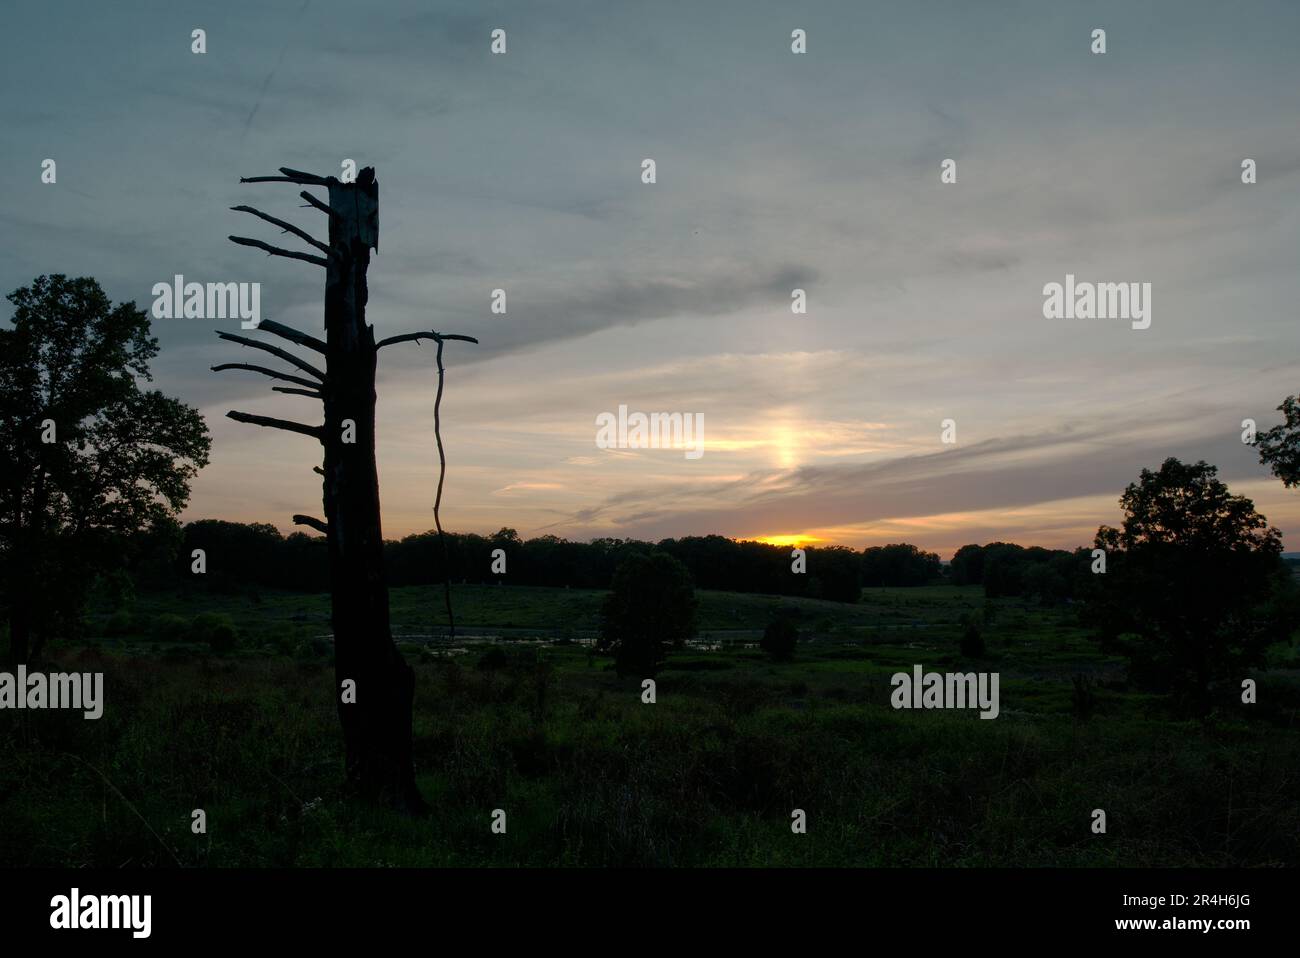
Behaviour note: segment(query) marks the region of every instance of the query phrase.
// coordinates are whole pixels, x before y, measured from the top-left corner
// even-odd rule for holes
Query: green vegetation
[[[623,559],[613,576],[612,589],[601,606],[598,651],[612,653],[619,676],[654,677],[663,666],[669,647],[679,648],[695,634],[695,597],[690,573],[684,564],[666,552],[633,553]]]
[[[454,644],[441,639],[440,589],[423,587],[393,589],[395,631],[416,671],[415,757],[420,788],[435,812],[417,821],[351,803],[343,795],[326,596],[271,592],[232,594],[141,592],[123,608],[101,597],[82,641],[51,645],[52,668],[105,671],[105,717],[92,723],[65,712],[0,712],[0,865],[104,866],[237,865],[1271,865],[1300,863],[1300,659],[1286,642],[1271,646],[1256,705],[1242,706],[1229,686],[1206,719],[1179,719],[1169,697],[1138,692],[1128,681],[1125,659],[1101,652],[1067,607],[985,597],[979,587],[868,588],[859,604],[697,590],[700,638],[669,654],[658,680],[656,705],[643,705],[636,676],[621,677],[592,646],[605,592],[484,585],[453,590],[462,629]],[[918,663],[939,671],[994,670],[1001,674],[1001,715],[983,722],[972,712],[897,712],[889,707],[890,675]],[[795,623],[801,636],[793,662],[776,663],[757,646],[776,615]],[[985,648],[979,661],[962,656],[962,638],[977,621]],[[236,648],[214,653],[209,633],[229,625]],[[790,834],[793,808],[808,812],[808,835]],[[1109,834],[1090,833],[1090,812],[1107,810]],[[489,832],[494,808],[508,812],[507,835]],[[207,811],[207,835],[189,831],[194,808]]]

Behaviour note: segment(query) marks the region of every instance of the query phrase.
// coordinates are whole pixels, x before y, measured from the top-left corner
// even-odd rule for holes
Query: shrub
[[[1071,698],[1073,716],[1082,721],[1088,721],[1094,713],[1096,702],[1092,680],[1084,674],[1074,674],[1071,679],[1073,688]]]
[[[509,660],[507,654],[503,649],[497,646],[492,646],[479,658],[476,668],[481,671],[500,671],[508,668]]]
[[[155,617],[151,623],[150,633],[154,640],[165,642],[174,642],[185,641],[189,636],[191,625],[189,621],[182,616],[170,613],[164,613]]]
[[[269,643],[278,655],[288,658],[293,656],[296,646],[296,642],[293,636],[281,633],[276,635],[271,638]]]
[[[237,646],[237,633],[233,622],[228,615],[206,612],[195,616],[191,624],[191,630],[194,640],[208,645],[214,653],[224,653],[232,651]]]
[[[767,626],[760,644],[761,649],[770,656],[775,663],[793,661],[799,633],[793,622],[784,617],[776,617]]]
[[[108,617],[103,628],[105,636],[119,636],[127,634],[132,631],[134,623],[130,612],[124,609],[119,609]]]
[[[966,625],[960,640],[960,650],[963,657],[980,658],[985,655],[985,645],[981,630],[977,624],[971,622]]]
[[[295,656],[300,660],[307,661],[313,661],[327,656],[330,651],[330,642],[323,638],[303,638],[296,646]]]

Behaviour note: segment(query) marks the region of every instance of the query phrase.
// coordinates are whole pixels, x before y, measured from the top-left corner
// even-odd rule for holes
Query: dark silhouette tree
[[[985,547],[974,543],[962,546],[954,553],[949,566],[949,574],[951,582],[955,585],[978,585],[983,583],[985,552]]]
[[[1246,497],[1231,495],[1214,467],[1204,462],[1186,464],[1169,457],[1157,471],[1143,470],[1137,483],[1129,484],[1120,501],[1125,514],[1121,528],[1100,527],[1094,543],[1107,552],[1107,573],[1092,576],[1094,589],[1087,606],[1087,619],[1099,628],[1102,640],[1129,657],[1135,679],[1154,687],[1174,691],[1190,710],[1203,715],[1210,708],[1212,684],[1218,679],[1240,680],[1242,669],[1260,662],[1268,644],[1287,638],[1297,622],[1293,585],[1280,559],[1281,537]]]
[[[1277,409],[1284,414],[1285,422],[1257,435],[1257,446],[1261,463],[1269,466],[1274,474],[1289,488],[1300,484],[1300,396],[1288,396]]]
[[[318,250],[322,255],[287,251],[253,239],[231,236],[233,242],[325,268],[324,340],[263,319],[257,328],[325,357],[324,370],[266,342],[220,332],[221,338],[270,353],[290,364],[306,377],[243,364],[213,366],[214,371],[235,368],[258,372],[303,388],[275,386],[273,390],[312,398],[323,404],[323,424],[311,425],[230,411],[230,419],[310,436],[323,446],[323,520],[299,514],[292,519],[327,536],[339,715],[343,731],[347,779],[360,797],[416,815],[427,808],[415,785],[412,752],[414,674],[392,641],[385,574],[375,447],[375,373],[379,348],[424,339],[437,342],[438,392],[435,407],[435,432],[441,464],[434,516],[441,536],[440,508],[445,464],[440,428],[444,341],[478,342],[471,337],[423,331],[376,340],[365,316],[370,251],[378,244],[378,185],[373,168],[367,167],[351,183],[281,167],[281,176],[244,178],[241,182],[285,182],[328,189],[327,203],[305,190],[298,195],[328,217],[328,243],[321,242],[296,226],[248,206],[233,207],[282,228]],[[353,682],[354,701],[344,693]],[[449,582],[446,607],[451,614]]]
[[[847,603],[857,603],[861,597],[862,581],[862,556],[853,549],[843,546],[808,548],[808,590],[811,597]]]
[[[679,647],[695,633],[696,600],[690,573],[684,564],[667,553],[655,551],[650,553],[634,552],[624,558],[614,573],[611,593],[606,597],[600,613],[598,651],[614,653],[616,670],[620,676],[653,677],[664,664],[668,646]]]
[[[150,527],[164,525],[187,504],[191,479],[207,461],[210,439],[198,411],[141,384],[151,380],[149,364],[159,350],[146,313],[130,301],[114,306],[94,279],[44,275],[7,296],[15,308],[12,329],[0,330],[0,576],[8,607],[11,658],[16,664],[39,656],[46,635],[62,615],[65,627],[79,616],[85,589],[95,574],[121,564],[128,538]]]
[[[799,635],[798,628],[788,616],[778,614],[773,616],[767,625],[759,647],[775,662],[781,663],[794,661]]]
[[[942,572],[941,560],[937,554],[925,551],[914,545],[900,543],[864,549],[862,556],[863,584],[867,586],[921,586],[940,579]]]

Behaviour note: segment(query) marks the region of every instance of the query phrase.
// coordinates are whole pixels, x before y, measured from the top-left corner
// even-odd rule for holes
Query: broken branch
[[[313,517],[300,514],[296,514],[292,516],[293,524],[308,526],[324,534],[328,535],[328,527],[327,523]]]
[[[324,400],[324,394],[316,390],[292,388],[290,387],[282,387],[274,386],[272,390],[284,393],[304,396]]]
[[[271,255],[276,255],[288,258],[300,260],[324,267],[329,267],[326,259],[308,254],[291,251],[272,246],[261,241],[232,235],[227,238],[240,245],[263,249]]]
[[[226,415],[235,421],[294,432],[315,438],[319,441],[324,442],[324,426],[310,426],[305,424],[235,411],[230,411]]]
[[[292,328],[270,320],[261,320],[256,329],[263,330],[300,345],[314,350],[324,355],[327,348],[325,342]]]
[[[421,339],[429,339],[440,342],[452,340],[468,342],[478,344],[478,340],[473,337],[457,334],[442,334],[432,331],[424,331],[415,333],[404,334],[387,338],[376,344],[376,350],[384,346],[409,341],[417,341]]]
[[[316,248],[328,254],[330,249],[326,244],[317,240],[303,230],[285,221],[265,213],[250,206],[241,205],[232,207],[231,211],[236,211],[249,213],[280,228],[297,236]]]
[[[281,176],[240,177],[240,183],[279,182],[290,182],[306,185],[329,186],[330,179],[286,168],[280,168]]]
[[[340,216],[329,205],[321,201],[306,191],[302,191],[299,195],[306,200],[309,205],[326,213],[334,217]]]
[[[286,381],[313,388],[319,384],[310,380],[278,372],[265,367],[255,365],[236,363],[228,363],[210,367],[212,371],[222,371],[230,369],[238,369],[258,372],[275,379]]]
[[[277,347],[244,337],[219,331],[217,334],[220,338],[268,352],[313,375],[323,382],[327,379],[325,373],[303,360]]]
[[[313,185],[324,186],[329,186],[332,181],[338,182],[334,177],[323,177],[313,174],[299,171],[288,168],[281,167],[279,169],[281,173],[294,179],[295,181]]]

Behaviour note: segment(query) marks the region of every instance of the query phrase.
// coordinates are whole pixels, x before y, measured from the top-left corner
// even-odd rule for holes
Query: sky
[[[323,237],[326,225],[289,184],[238,184],[283,166],[337,176],[348,158],[378,171],[380,247],[370,266],[368,318],[379,337],[428,328],[477,336],[480,345],[449,344],[442,428],[449,461],[442,524],[456,531],[657,538],[705,533],[866,546],[906,540],[947,557],[963,543],[999,540],[1071,549],[1118,520],[1123,487],[1169,456],[1211,462],[1300,549],[1300,494],[1270,477],[1242,436],[1244,418],[1266,429],[1297,382],[1300,203],[1300,4],[1169,2],[426,2],[10,2],[0,32],[0,286],[8,292],[47,272],[95,276],[112,299],[151,307],[155,282],[260,282],[262,316],[320,335],[324,270],[229,243],[229,233],[303,250],[298,240],[229,207],[247,203]],[[264,377],[208,367],[266,358],[215,337],[236,321],[155,318],[154,386],[201,409],[214,445],[183,517],[268,522],[290,532],[293,512],[319,512],[319,446],[311,439],[227,420],[228,409],[318,423],[314,400],[272,393]],[[408,344],[380,352],[377,448],[386,537],[431,529],[436,475],[433,347]],[[1044,318],[1044,285],[1078,281],[1151,283],[1151,321]],[[619,409],[703,415],[705,450],[599,448],[596,419]],[[1257,183],[1241,183],[1242,159],[1257,161]],[[806,30],[807,53],[791,53],[792,30]],[[192,53],[192,30],[206,30],[207,53]],[[506,53],[490,52],[492,30],[505,30]],[[492,290],[506,290],[506,313],[491,312]],[[807,313],[791,311],[794,288],[806,290]],[[1106,53],[1091,52],[1093,29],[1106,30]],[[40,181],[45,158],[57,161],[56,183]],[[940,182],[944,159],[956,161],[956,183]],[[642,183],[643,159],[655,160],[656,182]]]

